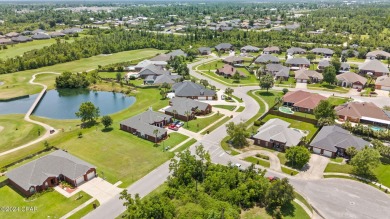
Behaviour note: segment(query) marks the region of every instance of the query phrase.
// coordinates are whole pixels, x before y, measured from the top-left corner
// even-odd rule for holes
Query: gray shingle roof
[[[324,54],[328,54],[332,55],[334,52],[333,50],[326,48],[315,48],[310,51],[314,53]]]
[[[208,52],[211,52],[211,48],[207,47],[201,47],[197,50],[201,53]]]
[[[205,96],[213,96],[217,93],[215,91],[205,88],[203,85],[197,84],[190,81],[184,81],[175,84],[172,86],[172,90],[175,92],[175,96],[182,97],[189,97],[198,96],[196,97]]]
[[[217,44],[219,45],[215,46],[215,49],[219,50],[223,49],[224,50],[228,50],[232,48],[233,47],[232,44],[228,43],[220,43],[222,44]]]
[[[170,108],[165,109],[165,111],[173,113],[174,110],[176,110],[177,114],[182,115],[184,116],[186,111],[187,111],[191,112],[196,110],[197,109],[202,110],[202,111],[206,110],[209,105],[209,104],[187,98],[185,98],[176,97],[171,99],[172,106],[168,107]]]
[[[180,49],[176,50],[175,50],[167,54],[168,55],[172,58],[176,57],[177,56],[182,56],[187,57],[187,54],[183,51]]]
[[[50,39],[51,38],[48,34],[42,33],[38,33],[34,35],[31,37],[34,39],[40,40],[41,39]]]
[[[289,77],[289,73],[290,69],[291,68],[283,66],[283,68],[277,72],[275,74],[276,77]]]
[[[170,74],[170,72],[163,69],[162,67],[154,65],[155,64],[150,64],[148,65],[142,69],[141,70],[139,73],[139,75],[145,77],[143,76],[151,75],[155,75]]]
[[[78,33],[83,31],[83,29],[79,28],[67,28],[69,29],[65,29],[60,32],[67,34],[71,34]]]
[[[13,37],[12,40],[12,41],[17,42],[23,42],[32,41],[32,38],[30,37],[25,36],[21,35],[17,37]]]
[[[259,48],[254,46],[248,45],[243,47],[242,46],[241,50],[250,51],[258,51],[261,49]]]
[[[159,85],[165,83],[172,85],[172,84],[176,83],[175,79],[181,78],[181,76],[179,75],[173,75],[163,74],[161,75],[155,76],[153,85]]]
[[[385,76],[381,76],[376,79],[375,85],[388,86],[390,87],[390,77],[387,75],[383,75]]]
[[[366,78],[361,76],[358,74],[351,72],[347,72],[340,74],[336,76],[337,80],[341,81],[345,81],[349,83],[352,83],[359,82],[364,85],[366,84],[367,80]]]
[[[49,36],[54,37],[63,37],[67,34],[60,32],[53,32],[49,34],[51,35]]]
[[[321,60],[320,62],[319,60],[318,67],[326,67],[330,66],[330,62],[327,60]]]
[[[166,62],[170,60],[171,56],[167,54],[161,54],[159,55],[158,55],[150,59],[150,61],[164,61]]]
[[[378,72],[389,73],[389,70],[386,65],[381,62],[381,61],[374,59],[375,60],[371,60],[367,61],[360,66],[359,67],[360,70],[369,71]]]
[[[41,185],[50,176],[56,177],[61,174],[71,179],[75,179],[79,177],[84,175],[90,168],[96,168],[92,165],[72,155],[61,150],[58,150],[36,160],[30,162],[10,171],[6,175],[7,177],[16,183],[25,190],[29,190],[30,186]]]
[[[341,148],[347,149],[347,148],[352,146],[359,150],[363,149],[365,145],[370,145],[370,143],[362,139],[352,135],[349,131],[345,130],[340,127],[336,126],[324,126],[318,133],[315,137],[310,144],[311,146],[323,149],[329,151],[334,152],[338,151],[336,147]]]
[[[261,63],[274,62],[278,62],[276,63],[280,62],[278,57],[268,54],[264,54],[260,56],[255,60],[255,63]]]
[[[266,70],[269,72],[277,72],[281,70],[284,66],[280,64],[277,64],[271,63],[266,65]]]
[[[382,56],[388,58],[390,57],[390,53],[389,53],[385,51],[380,50],[377,50],[369,52],[366,54],[366,57],[373,57]]]
[[[286,64],[302,65],[310,65],[310,61],[306,58],[302,57],[297,57],[295,58],[291,58],[286,60]]]
[[[287,49],[287,53],[291,54],[302,53],[306,53],[306,50],[298,47],[293,47],[289,49]]]

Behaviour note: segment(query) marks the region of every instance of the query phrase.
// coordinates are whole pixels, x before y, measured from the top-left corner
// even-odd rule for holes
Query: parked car
[[[276,181],[274,180],[278,180],[281,178],[274,176],[270,176],[266,178],[271,182]]]
[[[176,131],[180,128],[176,127],[176,125],[172,124],[171,124],[167,127],[170,129]]]

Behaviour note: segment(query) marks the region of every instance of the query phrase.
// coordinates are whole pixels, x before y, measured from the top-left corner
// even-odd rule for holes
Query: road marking
[[[219,155],[219,157],[223,156],[225,153],[224,151],[223,153]]]

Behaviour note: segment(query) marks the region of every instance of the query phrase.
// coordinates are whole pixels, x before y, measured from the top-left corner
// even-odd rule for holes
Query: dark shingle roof
[[[295,58],[291,58],[286,60],[286,64],[302,65],[310,65],[310,61],[306,58],[302,57],[297,57]]]
[[[39,40],[42,39],[50,39],[50,36],[47,34],[41,33],[40,33],[33,35],[32,38],[35,39]]]
[[[243,47],[242,46],[241,50],[250,51],[258,51],[261,49],[259,48],[254,46],[248,45]]]
[[[297,47],[293,47],[289,49],[287,49],[287,53],[292,54],[301,53],[305,53],[306,51],[307,50]]]
[[[172,58],[176,57],[177,56],[182,56],[187,57],[187,54],[183,51],[180,49],[179,50],[175,50],[167,54],[168,55]]]
[[[203,85],[197,84],[190,81],[184,81],[175,84],[172,86],[172,90],[175,92],[175,96],[182,97],[189,97],[198,96],[196,97],[203,96],[213,96],[217,93],[215,91],[205,88]]]
[[[280,62],[278,57],[268,54],[264,54],[260,56],[255,60],[255,63],[261,63],[274,62],[278,62],[276,63]]]
[[[185,115],[186,110],[187,111],[191,112],[196,110],[197,109],[202,110],[202,111],[206,110],[209,105],[209,104],[187,98],[184,98],[176,97],[171,100],[172,106],[168,107],[170,108],[165,109],[165,111],[174,113],[172,112],[175,110],[180,115]]]
[[[32,38],[30,37],[25,36],[21,35],[17,37],[13,37],[12,40],[12,41],[17,42],[23,42],[32,41]]]
[[[211,52],[211,48],[207,47],[201,47],[197,50],[201,53],[208,52]]]
[[[162,67],[154,65],[155,64],[150,64],[148,65],[142,69],[141,70],[139,73],[140,76],[155,75],[170,74],[170,72],[163,69]]]
[[[314,53],[324,54],[328,54],[332,55],[334,52],[333,50],[326,48],[315,48],[310,51]]]
[[[215,46],[215,49],[219,50],[223,49],[224,50],[228,50],[232,48],[233,47],[232,44],[228,43],[220,43],[222,44],[217,44],[219,45]]]

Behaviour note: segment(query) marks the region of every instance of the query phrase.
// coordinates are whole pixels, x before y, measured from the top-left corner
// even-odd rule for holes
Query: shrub
[[[269,156],[260,154],[261,153],[257,153],[255,156],[262,159],[269,160],[270,159]]]
[[[255,122],[254,120],[254,126],[260,126],[261,125],[261,121],[256,120]]]

